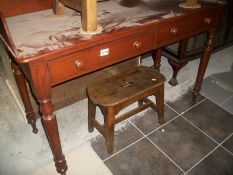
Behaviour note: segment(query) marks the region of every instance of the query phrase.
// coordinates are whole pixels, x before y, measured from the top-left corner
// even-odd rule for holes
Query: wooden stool
[[[94,127],[105,137],[106,141],[107,149],[108,153],[113,153],[114,137],[114,126],[118,123],[137,113],[142,111],[149,107],[158,112],[158,117],[159,123],[164,123],[164,87],[165,77],[161,74],[148,67],[139,67],[132,70],[116,75],[112,77],[95,82],[87,88],[88,102],[88,128],[89,132],[93,132]],[[138,107],[122,115],[116,117],[119,111],[133,103],[138,101]],[[99,106],[104,116],[104,123],[102,126],[95,118],[96,110],[96,106]],[[147,97],[155,94],[156,98],[156,105],[150,100]]]

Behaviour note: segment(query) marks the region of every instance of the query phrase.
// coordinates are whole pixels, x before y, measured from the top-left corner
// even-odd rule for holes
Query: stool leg
[[[107,110],[107,114],[104,116],[105,130],[105,135],[106,141],[107,151],[110,155],[113,151],[114,139],[114,126],[115,114],[113,108],[109,107]]]
[[[157,96],[156,97],[156,103],[157,107],[158,119],[159,123],[162,124],[164,123],[164,85],[163,85],[159,87],[159,91]]]
[[[93,120],[95,119],[96,111],[96,104],[93,104],[95,103],[88,98],[88,130],[89,132],[93,132],[94,130]]]

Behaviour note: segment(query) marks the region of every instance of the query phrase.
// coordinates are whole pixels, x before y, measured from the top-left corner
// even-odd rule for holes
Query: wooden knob
[[[135,41],[134,44],[134,48],[138,50],[142,48],[143,45],[142,42],[138,41]]]
[[[171,34],[176,35],[178,33],[178,29],[176,27],[172,27],[170,31]]]
[[[76,60],[75,63],[76,68],[79,70],[83,68],[83,62],[79,60]]]
[[[206,17],[204,20],[205,25],[206,24],[210,24],[212,20],[210,19],[212,18]]]

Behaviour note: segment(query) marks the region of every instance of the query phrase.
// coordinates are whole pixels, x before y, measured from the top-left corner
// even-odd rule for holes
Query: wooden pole
[[[82,28],[84,32],[93,32],[97,31],[97,0],[82,0]]]
[[[53,0],[53,10],[54,14],[59,15],[63,15],[65,12],[64,7],[65,6],[58,1],[60,0]]]

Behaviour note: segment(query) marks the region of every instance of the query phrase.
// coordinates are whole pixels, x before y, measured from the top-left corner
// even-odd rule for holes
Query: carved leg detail
[[[40,106],[40,111],[42,115],[42,121],[47,137],[49,143],[54,157],[54,160],[57,172],[63,175],[65,175],[66,172],[68,168],[66,162],[65,157],[62,152],[61,144],[59,134],[56,116],[54,113],[54,109],[53,105],[51,101],[51,87],[49,75],[49,71],[47,66],[47,62],[41,61],[30,62],[29,67],[30,73],[32,77],[31,78],[31,83],[35,96],[36,96]]]
[[[154,61],[154,66],[155,70],[159,72],[160,71],[161,61],[162,52],[162,48],[159,48],[159,49],[152,51],[152,57]]]
[[[179,42],[178,53],[178,54],[175,58],[178,60],[176,61],[175,61],[170,58],[169,57],[168,61],[173,70],[173,74],[172,77],[169,82],[170,85],[175,86],[178,84],[177,77],[178,74],[180,70],[181,69],[189,62],[187,61],[186,60],[186,54],[188,42],[188,39],[184,39]]]
[[[19,67],[12,61],[11,64],[14,75],[19,91],[22,101],[24,105],[26,116],[27,122],[31,125],[33,130],[32,130],[34,134],[38,133],[38,130],[36,126],[36,121],[37,119],[33,110],[30,100],[27,87],[26,84],[25,78]]]
[[[36,120],[35,113],[33,112],[26,112],[26,116],[28,124],[30,124],[31,125],[33,130],[31,131],[36,134],[38,133],[38,130],[36,126]]]
[[[58,173],[65,175],[66,172],[68,168],[66,164],[65,156],[64,156],[62,152],[59,134],[58,129],[57,120],[55,114],[53,114],[53,109],[54,111],[53,105],[50,98],[46,98],[48,99],[38,100],[40,104],[40,110],[43,116],[42,118],[42,122],[44,126],[48,139],[50,146],[54,156],[55,165]]]
[[[210,55],[212,51],[213,47],[213,42],[215,34],[215,29],[214,29],[208,32],[208,38],[206,42],[206,45],[201,58],[200,62],[197,76],[195,84],[193,91],[193,95],[192,102],[194,104],[196,103],[196,99],[199,94],[200,89],[201,91],[201,86],[206,69],[209,61]]]
[[[173,86],[176,86],[178,84],[177,77],[178,73],[182,67],[183,68],[187,63],[188,62],[180,63],[179,64],[174,61],[169,59],[168,61],[173,70],[173,74],[171,79],[169,80],[169,84]]]

